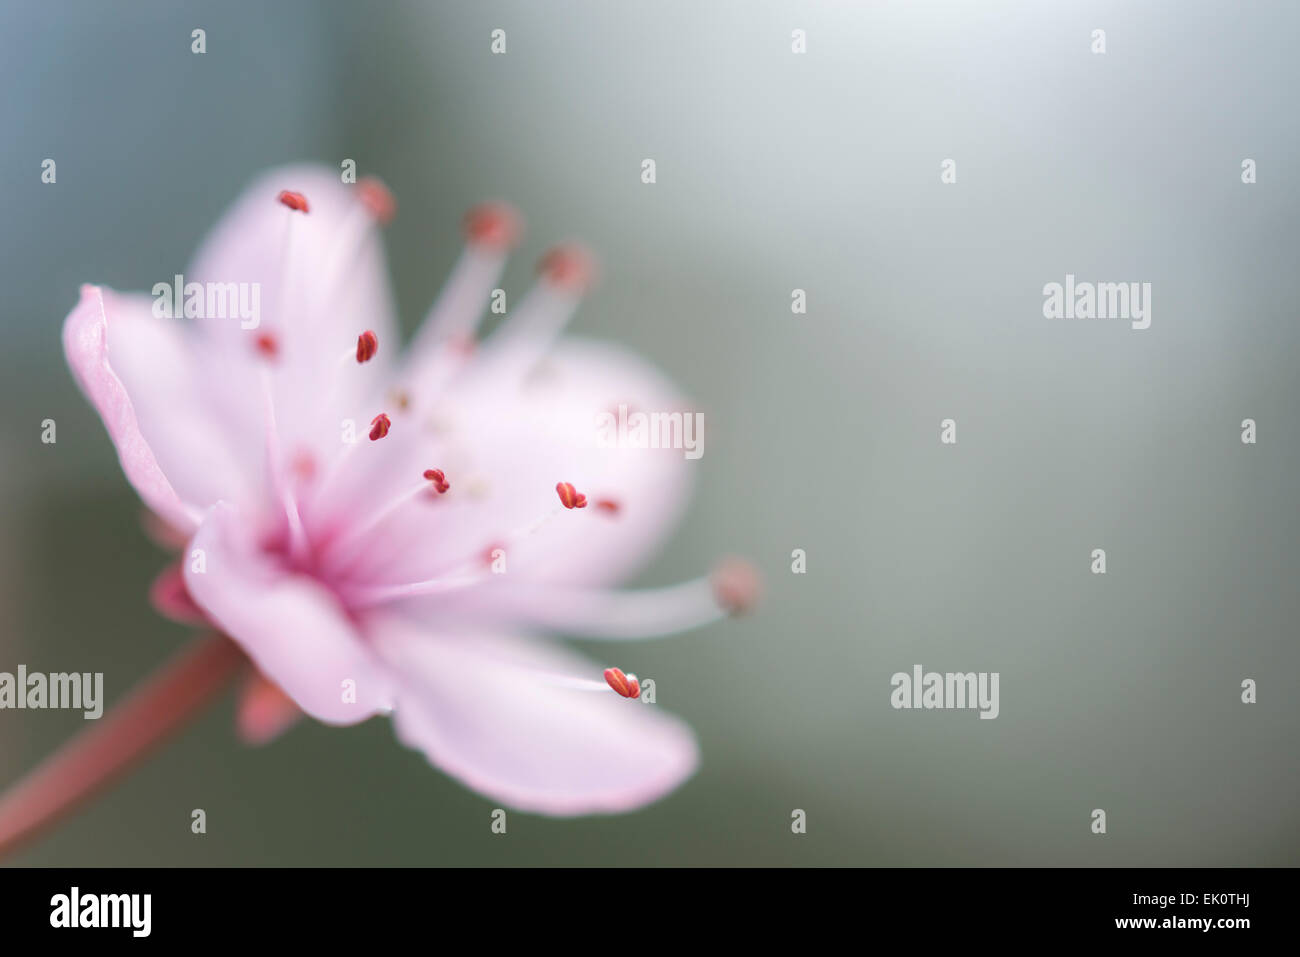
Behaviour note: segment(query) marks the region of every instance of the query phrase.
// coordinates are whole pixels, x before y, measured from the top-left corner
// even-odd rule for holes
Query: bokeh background
[[[408,333],[458,253],[458,215],[481,197],[513,199],[531,227],[504,284],[515,298],[550,240],[578,235],[601,253],[604,280],[574,321],[578,332],[620,340],[660,363],[709,415],[699,492],[678,535],[639,581],[657,585],[697,574],[722,552],[750,554],[768,577],[767,603],[753,619],[628,649],[619,661],[659,680],[661,704],[693,722],[705,754],[701,772],[676,794],[633,816],[560,821],[512,813],[505,838],[489,832],[491,806],[399,746],[382,719],[346,731],[303,725],[265,750],[237,743],[228,699],[131,777],[14,862],[27,864],[1274,865],[1299,862],[1296,472],[1300,465],[1296,251],[1300,130],[1294,45],[1300,9],[1288,2],[816,3],[668,2],[7,2],[0,6],[0,323],[0,669],[103,671],[114,698],[188,638],[149,609],[145,588],[165,558],[139,532],[136,500],[63,362],[58,330],[83,280],[142,290],[182,269],[208,227],[257,171],[289,160],[355,161],[393,186],[402,211],[386,235],[393,279]],[[919,663],[928,669],[1001,672],[1001,717],[890,709],[889,676]],[[1153,326],[1044,320],[1041,287],[1065,276],[1153,283]],[[0,786],[14,780],[85,723],[77,713],[0,711]],[[957,419],[958,445],[939,444],[939,421]],[[1242,418],[1259,421],[1259,445],[1239,442]],[[1108,550],[1108,575],[1089,574],[1092,548]],[[1090,833],[1091,809],[1107,809],[1109,834]],[[41,419],[57,419],[58,444],[40,444]],[[790,314],[793,288],[808,290],[808,315]],[[207,810],[208,834],[189,833],[193,807]],[[1242,679],[1259,681],[1258,704],[1240,703]],[[207,30],[207,54],[190,54],[190,30]],[[492,29],[507,30],[507,55],[489,53]],[[57,159],[58,184],[40,183],[43,158]],[[639,182],[645,157],[658,161],[658,184]],[[792,549],[808,552],[807,575],[790,573]],[[1258,184],[1239,181],[1245,157],[1258,161]],[[943,159],[957,160],[957,184],[939,183]],[[791,834],[793,808],[808,812],[808,834]],[[808,54],[790,53],[794,28],[807,30]],[[1107,54],[1089,52],[1095,28],[1106,30]]]

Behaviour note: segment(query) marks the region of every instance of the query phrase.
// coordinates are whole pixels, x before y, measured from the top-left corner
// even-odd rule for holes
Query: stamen
[[[623,697],[631,699],[639,697],[640,692],[639,682],[635,675],[626,674],[618,668],[614,667],[604,670],[604,677],[610,688]]]
[[[314,309],[345,300],[346,285],[357,273],[351,266],[365,253],[366,243],[375,238],[373,218],[364,202],[358,202],[331,240],[328,253],[332,258],[323,270],[326,282],[313,284],[314,293],[308,292],[298,299],[296,317],[302,319]],[[282,257],[282,274],[277,317],[283,326],[289,323],[288,307],[293,299],[290,292],[297,289],[296,273],[302,273],[304,264],[297,263],[293,250],[295,245],[294,234],[297,229],[308,228],[307,224],[294,225],[296,218],[289,215],[286,219],[286,229]],[[341,453],[329,457],[313,485],[306,506],[314,514],[321,508],[321,502],[360,442],[346,443]],[[369,435],[373,442],[384,436],[391,424],[385,414],[372,419]],[[339,375],[330,375],[326,394],[321,399],[321,405],[330,406],[344,379]],[[299,194],[284,190],[281,201],[296,209],[298,199],[306,212],[306,199]],[[349,349],[340,356],[340,365],[355,361],[363,348],[359,339],[356,351]]]
[[[292,337],[295,327],[294,319],[300,315],[290,315],[290,308],[296,296],[304,265],[296,262],[295,249],[299,243],[295,235],[304,227],[295,216],[289,215],[285,219],[280,258],[279,288],[274,308],[274,321]],[[286,190],[279,193],[279,201],[292,211],[308,213],[308,202],[302,194]]]
[[[366,330],[358,336],[355,350],[350,349],[343,352],[337,361],[337,368],[333,375],[329,377],[329,384],[322,400],[322,405],[329,407],[333,405],[340,389],[347,381],[342,374],[352,363],[364,364],[374,358],[378,350],[378,337],[372,330]]]
[[[309,552],[310,547],[295,493],[286,476],[282,459],[273,389],[269,372],[263,367],[260,377],[263,395],[264,416],[266,424],[265,443],[267,467],[270,473],[272,487],[283,508],[289,531],[290,554],[297,560],[302,561]]]
[[[499,549],[505,550],[535,534],[562,511],[555,508],[485,548],[476,549],[447,564],[434,576],[424,580],[395,584],[358,584],[345,589],[350,603],[354,607],[377,605],[404,599],[444,593],[486,583],[500,577],[490,570],[495,559],[493,552]]]
[[[379,605],[401,600],[443,594],[463,590],[480,585],[497,577],[490,573],[477,572],[457,577],[445,577],[398,585],[354,585],[340,584],[339,591],[349,607],[354,609]]]
[[[732,557],[725,559],[717,565],[711,577],[711,582],[716,600],[731,616],[739,616],[749,613],[757,603],[761,590],[761,580],[756,568],[746,560]]]
[[[319,480],[314,484],[308,506],[313,519],[333,513],[337,504],[332,500],[337,497],[335,489],[339,476],[347,473],[347,465],[362,444],[358,440],[343,443],[343,450],[329,459]],[[386,436],[391,428],[392,422],[387,413],[381,413],[372,419],[368,435],[371,441],[375,442]],[[389,457],[379,450],[369,453],[368,467],[374,467],[377,460],[381,464]],[[395,447],[391,442],[379,448],[391,450],[393,456],[402,454],[403,446],[399,441]],[[374,459],[375,454],[380,456],[379,460]]]
[[[581,295],[590,287],[595,275],[595,266],[593,257],[585,248],[576,244],[567,244],[554,247],[546,252],[538,265],[538,273],[547,281],[558,288]]]
[[[624,697],[639,698],[640,690],[639,680],[631,673],[623,676],[633,694],[625,695],[611,684],[608,678],[594,679],[538,670],[532,672],[532,679],[548,685],[574,691],[598,693],[608,695],[612,690]],[[618,671],[618,669],[607,669],[605,674]]]
[[[358,275],[356,264],[363,261],[369,244],[379,244],[374,225],[384,225],[395,211],[395,204],[390,193],[376,178],[368,177],[357,184],[358,201],[346,214],[330,239],[323,268],[324,282],[315,284],[311,306],[313,310],[336,308],[339,303],[353,304],[347,294]]]
[[[451,487],[441,470],[429,469],[424,472],[420,483],[400,493],[380,508],[368,510],[367,514],[358,522],[348,525],[342,533],[321,545],[321,568],[336,573],[344,571],[349,563],[344,550],[349,546],[356,544],[404,505],[417,497],[430,494],[430,481],[437,495],[445,494]]]
[[[450,486],[445,479],[445,475],[441,470],[435,469],[428,469],[423,474],[424,478],[432,482],[438,494],[444,494],[449,490]]]
[[[621,509],[620,503],[615,500],[606,498],[598,500],[595,504],[597,509],[612,516],[617,515]]]
[[[309,205],[307,200],[303,194],[294,191],[284,190],[279,193],[278,201],[290,209],[304,214],[309,212]]]
[[[356,362],[365,363],[374,357],[378,349],[378,341],[376,333],[370,330],[366,330],[358,338],[356,350]]]
[[[471,244],[503,251],[508,250],[516,244],[522,231],[522,223],[516,211],[507,204],[496,202],[488,202],[473,207],[465,215],[463,224],[466,241]]]
[[[498,608],[535,627],[581,637],[615,640],[634,640],[672,635],[701,627],[753,608],[760,589],[757,572],[744,560],[729,559],[719,564],[713,575],[666,587],[627,591],[516,583],[494,599]]]
[[[572,484],[567,482],[561,482],[556,484],[556,490],[563,505],[566,509],[585,508],[587,504],[587,497],[583,494],[578,492]]]
[[[495,203],[474,207],[465,217],[466,247],[421,324],[408,352],[410,359],[402,375],[402,385],[415,391],[417,397],[433,393],[446,377],[459,367],[466,354],[459,349],[446,349],[447,344],[473,341],[476,329],[489,303],[489,298],[500,279],[508,252],[520,233],[521,219],[510,207]]]
[[[592,257],[577,246],[558,247],[545,255],[539,265],[540,279],[526,295],[507,323],[485,342],[477,367],[484,378],[491,376],[501,382],[520,383],[535,368],[567,324],[576,309],[583,291],[589,286],[594,270]]]
[[[257,335],[255,339],[255,347],[260,354],[269,360],[273,360],[279,357],[279,348],[278,339],[272,334],[268,332],[264,332]]]
[[[396,214],[396,203],[392,193],[383,182],[376,177],[371,176],[363,178],[357,185],[360,200],[380,226],[387,226],[394,218]]]

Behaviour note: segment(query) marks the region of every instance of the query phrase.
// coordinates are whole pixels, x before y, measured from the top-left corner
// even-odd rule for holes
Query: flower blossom
[[[750,566],[730,559],[708,576],[665,588],[628,591],[615,587],[653,554],[685,508],[694,465],[673,448],[607,448],[597,441],[596,417],[620,404],[661,411],[684,408],[679,392],[652,365],[614,346],[561,335],[592,276],[591,259],[577,246],[558,246],[542,258],[537,282],[480,345],[475,332],[521,229],[516,213],[500,203],[476,207],[465,217],[465,250],[402,358],[379,234],[396,207],[377,180],[347,186],[329,170],[297,166],[273,171],[254,183],[211,234],[183,279],[201,297],[255,283],[263,312],[255,323],[209,313],[201,300],[187,317],[160,315],[153,297],[86,285],[64,326],[65,353],[78,383],[104,422],[128,479],[163,532],[184,548],[150,591],[156,608],[177,619],[209,624],[230,637],[256,666],[238,705],[239,728],[250,741],[270,740],[303,713],[327,724],[348,725],[389,713],[399,739],[475,791],[519,809],[554,815],[628,811],[661,797],[689,777],[698,762],[695,738],[686,723],[641,700],[637,676],[587,660],[545,636],[555,634],[621,641],[681,632],[746,608],[758,587]]]

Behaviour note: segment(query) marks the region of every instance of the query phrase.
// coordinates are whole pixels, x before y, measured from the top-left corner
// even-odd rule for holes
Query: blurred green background
[[[165,559],[138,531],[137,508],[99,421],[77,392],[62,360],[58,330],[83,280],[142,290],[182,269],[205,232],[253,174],[283,161],[351,159],[392,186],[401,210],[386,239],[405,330],[421,316],[458,251],[458,215],[482,197],[508,197],[526,213],[530,231],[504,282],[516,296],[551,240],[580,236],[601,254],[604,276],[573,328],[635,347],[679,381],[710,418],[698,494],[680,531],[640,581],[660,584],[695,575],[725,551],[752,555],[768,577],[767,603],[753,619],[628,649],[622,662],[659,682],[659,703],[694,724],[705,756],[699,774],[670,798],[631,816],[560,821],[512,813],[506,837],[490,833],[491,807],[396,744],[384,720],[343,731],[305,724],[263,750],[235,740],[229,699],[99,802],[12,861],[36,865],[723,864],[1296,864],[1300,847],[1297,758],[1299,388],[1296,381],[1297,8],[1293,3],[778,3],[9,2],[0,7],[2,341],[0,353],[0,669],[103,671],[111,701],[188,638],[149,609],[145,588]],[[1070,272],[1082,279],[1153,283],[1153,327],[1044,320],[1041,288]],[[917,664],[940,671],[1000,671],[1001,717],[890,709],[889,676]],[[84,724],[78,713],[0,711],[0,786],[14,780]],[[939,421],[958,420],[958,446],[939,445]],[[1092,548],[1107,548],[1109,574],[1088,573]],[[1239,443],[1242,418],[1259,421],[1259,445]],[[1107,809],[1109,834],[1091,835],[1089,812]],[[808,290],[808,315],[789,312],[794,287]],[[39,443],[43,418],[58,420],[57,445]],[[507,55],[488,52],[492,29],[507,30]],[[808,574],[790,574],[793,548],[808,551]],[[957,160],[958,184],[939,184],[943,159]],[[189,833],[194,807],[207,810],[208,834]],[[1258,184],[1239,182],[1244,157],[1258,161]],[[57,159],[58,184],[40,183],[43,158]],[[1239,702],[1246,677],[1259,681],[1259,703]],[[639,182],[645,157],[658,161],[658,184]],[[207,30],[207,54],[190,54],[192,29]],[[793,808],[808,812],[808,834],[790,833]],[[808,54],[791,55],[794,28],[807,30]],[[1089,53],[1096,28],[1107,30],[1107,54]]]

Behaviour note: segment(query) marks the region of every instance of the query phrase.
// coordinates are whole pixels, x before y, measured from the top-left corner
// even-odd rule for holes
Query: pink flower
[[[558,247],[543,258],[538,282],[480,348],[473,341],[520,225],[504,205],[480,206],[466,218],[467,246],[401,363],[377,225],[392,217],[392,199],[377,182],[343,186],[329,170],[290,167],[260,178],[217,227],[184,277],[189,317],[168,318],[156,299],[87,285],[63,328],[67,360],[114,442],[125,474],[150,510],[186,543],[180,565],[154,583],[155,605],[180,620],[209,621],[233,638],[258,668],[241,701],[240,727],[251,741],[273,738],[300,710],[325,723],[347,725],[390,711],[399,738],[474,790],[516,808],[556,815],[625,811],[655,800],[690,776],[698,759],[693,734],[683,722],[640,700],[637,677],[590,662],[536,635],[545,630],[622,641],[704,625],[753,601],[756,584],[748,565],[725,563],[712,577],[640,593],[613,590],[655,550],[680,515],[690,492],[692,465],[678,449],[607,448],[598,441],[598,414],[621,404],[651,411],[684,408],[675,388],[646,362],[612,346],[560,336],[592,274],[590,260],[576,247]],[[229,303],[254,301],[260,295],[260,315],[236,314]]]

